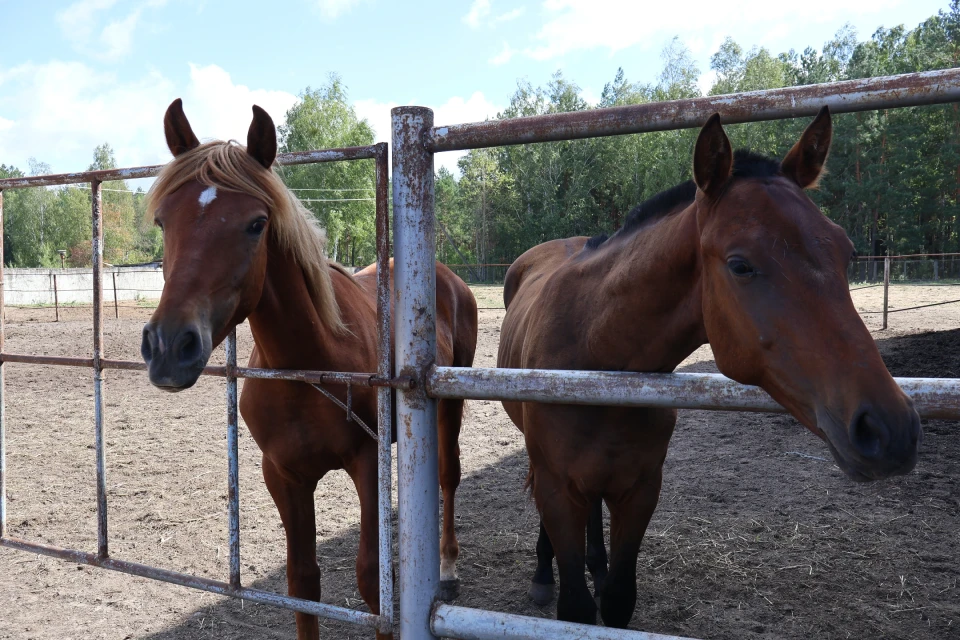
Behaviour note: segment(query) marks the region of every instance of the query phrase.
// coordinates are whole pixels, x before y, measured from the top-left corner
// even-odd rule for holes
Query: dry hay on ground
[[[631,628],[702,638],[960,638],[960,424],[928,421],[919,468],[907,477],[867,485],[851,484],[830,461],[825,447],[790,417],[770,415],[683,411],[667,460],[663,495],[638,561],[639,601]],[[169,396],[150,387],[141,373],[109,372],[106,385],[107,451],[111,551],[117,557],[221,579],[226,575],[224,382],[206,377],[191,391]],[[0,548],[0,638],[150,638],[156,640],[215,638],[293,638],[293,616],[287,612]],[[92,392],[89,370],[7,364],[9,506],[11,535],[89,550],[96,548]],[[462,440],[464,479],[457,499],[463,586],[459,604],[537,616],[554,616],[553,607],[536,608],[525,595],[535,562],[536,512],[522,489],[527,464],[521,438],[496,402],[471,402]],[[891,330],[874,333],[894,374],[904,376],[960,376],[960,313],[953,305],[891,315]],[[258,450],[244,431],[240,441],[243,572],[245,584],[285,592],[283,531],[260,475]],[[353,577],[359,507],[350,480],[341,471],[325,477],[316,495],[324,602],[363,608]],[[62,323],[43,321],[48,309],[7,310],[7,350],[14,352],[86,355],[92,339],[89,309],[69,309]],[[107,356],[138,359],[140,328],[149,310],[121,309],[121,320],[106,320]],[[482,311],[477,366],[493,366],[502,311]],[[949,298],[952,288],[894,288],[890,298],[901,307]],[[324,638],[365,638],[370,635],[345,625],[325,622]],[[682,370],[713,371],[707,347],[686,361]],[[874,289],[853,296],[862,310],[879,309]],[[245,327],[240,331],[241,353],[249,352],[251,340]],[[879,328],[879,316],[867,316],[871,330]],[[494,306],[497,291],[483,292]]]

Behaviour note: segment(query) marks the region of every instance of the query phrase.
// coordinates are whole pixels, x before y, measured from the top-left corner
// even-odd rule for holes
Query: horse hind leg
[[[439,599],[446,601],[454,600],[459,594],[460,585],[456,565],[460,550],[455,530],[455,494],[461,479],[460,451],[458,442],[462,421],[464,400],[440,400],[438,407],[439,478],[443,499],[443,517],[440,550],[441,558]]]
[[[594,583],[594,596],[600,598],[608,573],[607,563],[608,559],[604,541],[602,499],[598,498],[591,506],[587,522],[586,543],[586,564]]]
[[[361,510],[360,537],[356,563],[357,586],[361,596],[373,613],[380,613],[379,537],[377,462],[375,447],[369,447],[348,470],[358,494]],[[389,640],[393,638],[392,633],[383,633],[376,631],[376,640]]]
[[[546,606],[554,600],[556,590],[553,566],[554,552],[552,544],[541,519],[538,540],[536,545],[537,565],[530,587],[529,596],[538,606]]]
[[[559,576],[559,587],[557,601],[557,620],[587,624],[596,624],[597,606],[587,586],[585,574],[585,531],[590,505],[586,503],[581,504],[564,493],[563,488],[568,483],[556,478],[552,478],[538,470],[534,487],[534,493],[544,527],[555,552]]]

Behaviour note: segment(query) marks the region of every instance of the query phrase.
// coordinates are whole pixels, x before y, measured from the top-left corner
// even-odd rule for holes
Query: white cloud
[[[332,20],[347,12],[362,0],[316,0],[321,14],[326,20]]]
[[[491,16],[492,11],[491,0],[474,0],[468,12],[461,20],[475,30],[483,26],[493,27],[498,24],[511,21],[523,15],[525,11],[525,7],[520,7],[492,17]]]
[[[502,51],[488,60],[491,65],[498,66],[508,63],[512,58],[515,52],[508,43],[504,43]]]
[[[119,82],[114,74],[95,71],[82,63],[57,61],[45,64],[27,64],[0,72],[4,90],[0,94],[0,162],[26,169],[28,157],[33,157],[50,164],[54,172],[82,171],[89,165],[95,145],[107,142],[113,147],[120,167],[163,163],[170,159],[163,133],[162,118],[169,103],[178,96],[183,98],[185,110],[195,132],[201,140],[235,138],[243,142],[252,117],[251,106],[257,104],[266,109],[278,124],[283,122],[286,111],[297,101],[296,96],[285,92],[254,89],[233,82],[228,72],[215,65],[189,67],[189,79],[178,84],[154,71],[132,82]]]
[[[511,21],[521,16],[525,11],[525,7],[521,7],[512,10],[500,15],[496,16],[492,21],[493,24],[497,24]]]
[[[389,102],[381,102],[371,99],[354,101],[353,106],[356,114],[359,119],[366,119],[374,131],[375,138],[375,142],[391,142],[392,132],[392,124],[391,109],[399,105],[397,103]]]
[[[463,21],[471,27],[475,29],[480,27],[483,20],[490,14],[491,10],[490,0],[474,0],[467,14],[463,17]]]
[[[284,122],[286,112],[298,101],[296,96],[286,92],[250,88],[244,85],[234,84],[229,73],[217,65],[201,66],[190,64],[190,82],[183,97],[184,109],[195,133],[201,139],[237,139],[243,144],[252,118],[252,105],[256,104],[266,110],[278,126]],[[177,96],[171,96],[168,102]]]
[[[484,93],[477,91],[468,98],[456,96],[439,105],[424,104],[434,110],[435,125],[447,125],[480,121],[494,117],[502,109],[485,98]],[[391,142],[392,128],[391,109],[399,105],[391,102],[379,102],[375,100],[359,100],[353,103],[358,118],[366,118],[374,130],[376,141]],[[435,157],[435,170],[443,166],[456,175],[460,174],[456,163],[467,151],[439,153]],[[416,101],[411,101],[406,104],[422,104]]]
[[[27,158],[32,156],[50,164],[56,172],[82,170],[89,164],[94,147],[106,141],[115,148],[119,164],[127,166],[165,161],[162,122],[164,109],[174,93],[173,83],[157,73],[149,73],[137,81],[120,83],[112,73],[99,73],[81,63],[56,61],[40,65],[29,63],[9,70],[0,100],[0,111],[15,124],[0,130],[0,162],[25,167]]]
[[[532,39],[532,44],[524,51],[535,60],[549,60],[574,51],[606,48],[612,54],[635,45],[660,46],[664,38],[683,32],[685,40],[697,38],[712,41],[729,31],[730,23],[716,20],[716,3],[712,0],[687,0],[681,12],[671,3],[646,3],[633,0],[545,0],[543,4],[544,22]],[[817,11],[797,12],[789,3],[771,3],[766,0],[741,0],[736,5],[737,21],[742,26],[755,27],[761,38],[772,29],[776,33],[783,33],[777,29],[785,25],[840,24],[871,14],[882,15],[884,11],[901,4],[905,0],[852,0],[818,5]]]
[[[120,59],[131,52],[136,31],[144,10],[163,6],[167,0],[146,0],[121,19],[112,20],[100,27],[106,11],[114,7],[118,0],[81,0],[56,13],[55,18],[64,36],[79,51],[100,60],[109,61]]]

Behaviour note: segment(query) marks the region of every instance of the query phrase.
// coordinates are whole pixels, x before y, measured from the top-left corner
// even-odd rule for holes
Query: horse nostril
[[[145,325],[142,332],[142,339],[140,352],[143,359],[148,365],[153,358],[153,332],[150,325]]]
[[[177,355],[180,365],[193,365],[201,356],[202,346],[202,342],[198,332],[194,329],[188,329],[183,333],[178,341]]]
[[[881,455],[889,440],[889,432],[887,426],[868,411],[863,411],[852,427],[851,437],[852,443],[858,452],[864,457],[875,458]]]

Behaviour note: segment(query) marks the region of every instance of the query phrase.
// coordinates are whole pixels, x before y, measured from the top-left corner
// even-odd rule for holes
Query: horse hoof
[[[532,582],[530,587],[529,594],[534,603],[540,606],[544,606],[550,604],[553,600],[555,596],[555,583],[543,584]]]
[[[455,599],[459,595],[460,589],[460,582],[458,578],[453,579],[443,580],[440,581],[438,597],[441,600],[445,602],[449,602]]]

